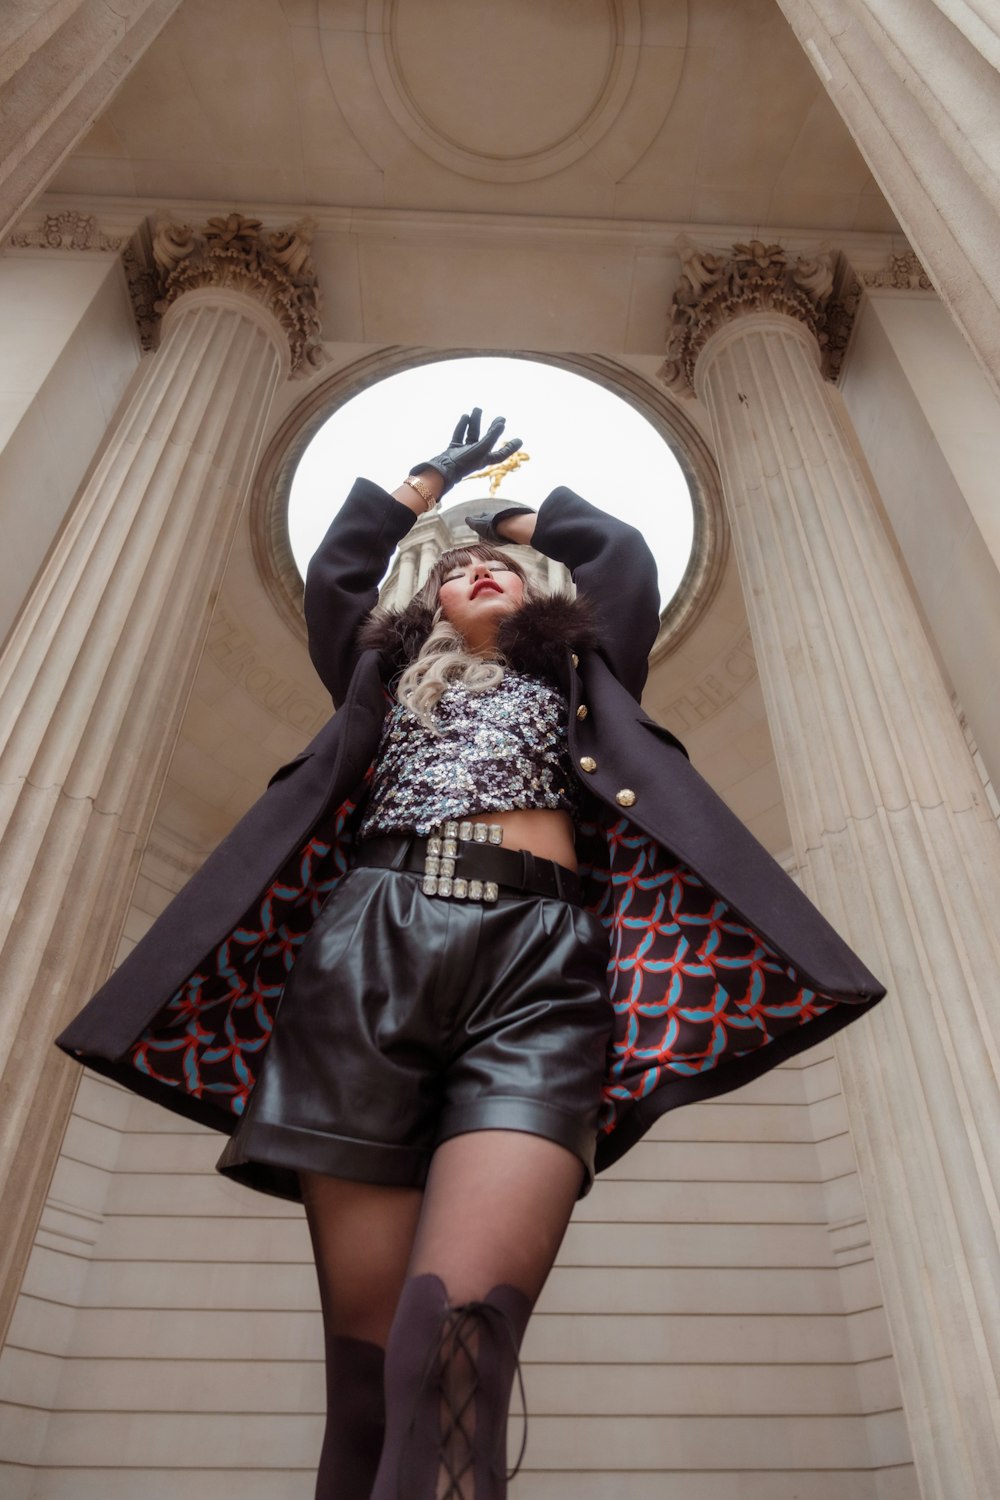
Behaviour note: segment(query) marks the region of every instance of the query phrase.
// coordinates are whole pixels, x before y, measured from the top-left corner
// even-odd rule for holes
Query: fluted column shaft
[[[162,341],[73,510],[0,659],[0,722],[8,732],[0,763],[0,1189],[8,1225],[23,1222],[33,1234],[40,1163],[57,1148],[64,1106],[78,1072],[53,1050],[50,1037],[108,973],[144,840],[184,709],[275,387],[289,366],[288,339],[277,318],[249,294],[205,286],[181,295],[164,317]],[[5,1310],[11,1306],[26,1248],[5,1238]]]
[[[0,241],[18,219],[111,99],[129,71],[179,5],[179,0],[51,0],[45,4],[0,7]]]
[[[997,912],[1000,908],[1000,833],[991,819],[946,690],[832,394],[820,376],[818,343],[802,321],[767,310],[736,318],[709,335],[696,360],[695,385],[711,414],[731,524],[796,852],[816,901],[889,984],[890,996],[871,1016],[837,1037],[837,1049],[924,1500],[974,1500],[1000,1493],[998,1169],[1000,1122]]]
[[[414,594],[416,587],[420,544],[419,539],[416,544],[412,543],[408,546],[401,546],[398,572],[393,607],[404,608]]]
[[[963,0],[779,0],[780,5],[848,126],[903,229],[1000,394],[1000,115],[996,106],[1000,84],[1000,17],[995,6]]]

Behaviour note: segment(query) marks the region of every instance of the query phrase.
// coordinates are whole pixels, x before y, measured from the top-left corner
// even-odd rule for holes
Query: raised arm
[[[522,445],[516,438],[494,452],[492,447],[504,430],[503,418],[497,418],[480,438],[481,410],[462,416],[445,451],[412,467],[408,479],[391,494],[369,480],[358,478],[310,562],[306,576],[304,606],[311,660],[337,706],[343,701],[359,656],[356,640],[359,625],[378,602],[378,587],[395,549],[419,515],[425,513],[460,479],[485,463],[502,461]]]
[[[310,656],[319,675],[337,706],[343,701],[359,655],[356,640],[358,627],[378,601],[378,587],[397,545],[414,524],[422,503],[414,491],[412,503],[404,496],[394,496],[367,479],[358,478],[312,559],[307,570],[304,601]]]
[[[585,594],[596,611],[600,650],[615,676],[638,699],[647,676],[648,656],[658,632],[660,606],[655,561],[639,530],[601,510],[564,486],[548,495],[538,512],[516,515],[497,521],[496,533],[512,542],[529,545],[569,567],[578,590]]]

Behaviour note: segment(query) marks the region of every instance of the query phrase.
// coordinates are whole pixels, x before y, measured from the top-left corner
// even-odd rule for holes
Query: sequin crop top
[[[562,809],[575,818],[580,811],[581,793],[571,768],[566,731],[567,702],[560,692],[541,679],[507,670],[497,688],[474,694],[459,684],[447,688],[433,711],[438,734],[426,728],[412,712],[396,702],[388,712],[383,726],[369,803],[359,832],[361,839],[393,832],[431,833],[443,820],[517,809]]]

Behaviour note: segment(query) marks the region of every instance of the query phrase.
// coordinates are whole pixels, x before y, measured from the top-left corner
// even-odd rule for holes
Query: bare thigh
[[[326,1335],[366,1340],[384,1347],[406,1275],[423,1200],[422,1190],[354,1182],[302,1170],[299,1175],[318,1275]]]

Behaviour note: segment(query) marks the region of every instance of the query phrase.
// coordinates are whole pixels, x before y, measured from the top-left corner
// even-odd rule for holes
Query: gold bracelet
[[[409,475],[404,482],[426,502],[425,514],[434,509],[438,501],[424,481],[417,476]]]

